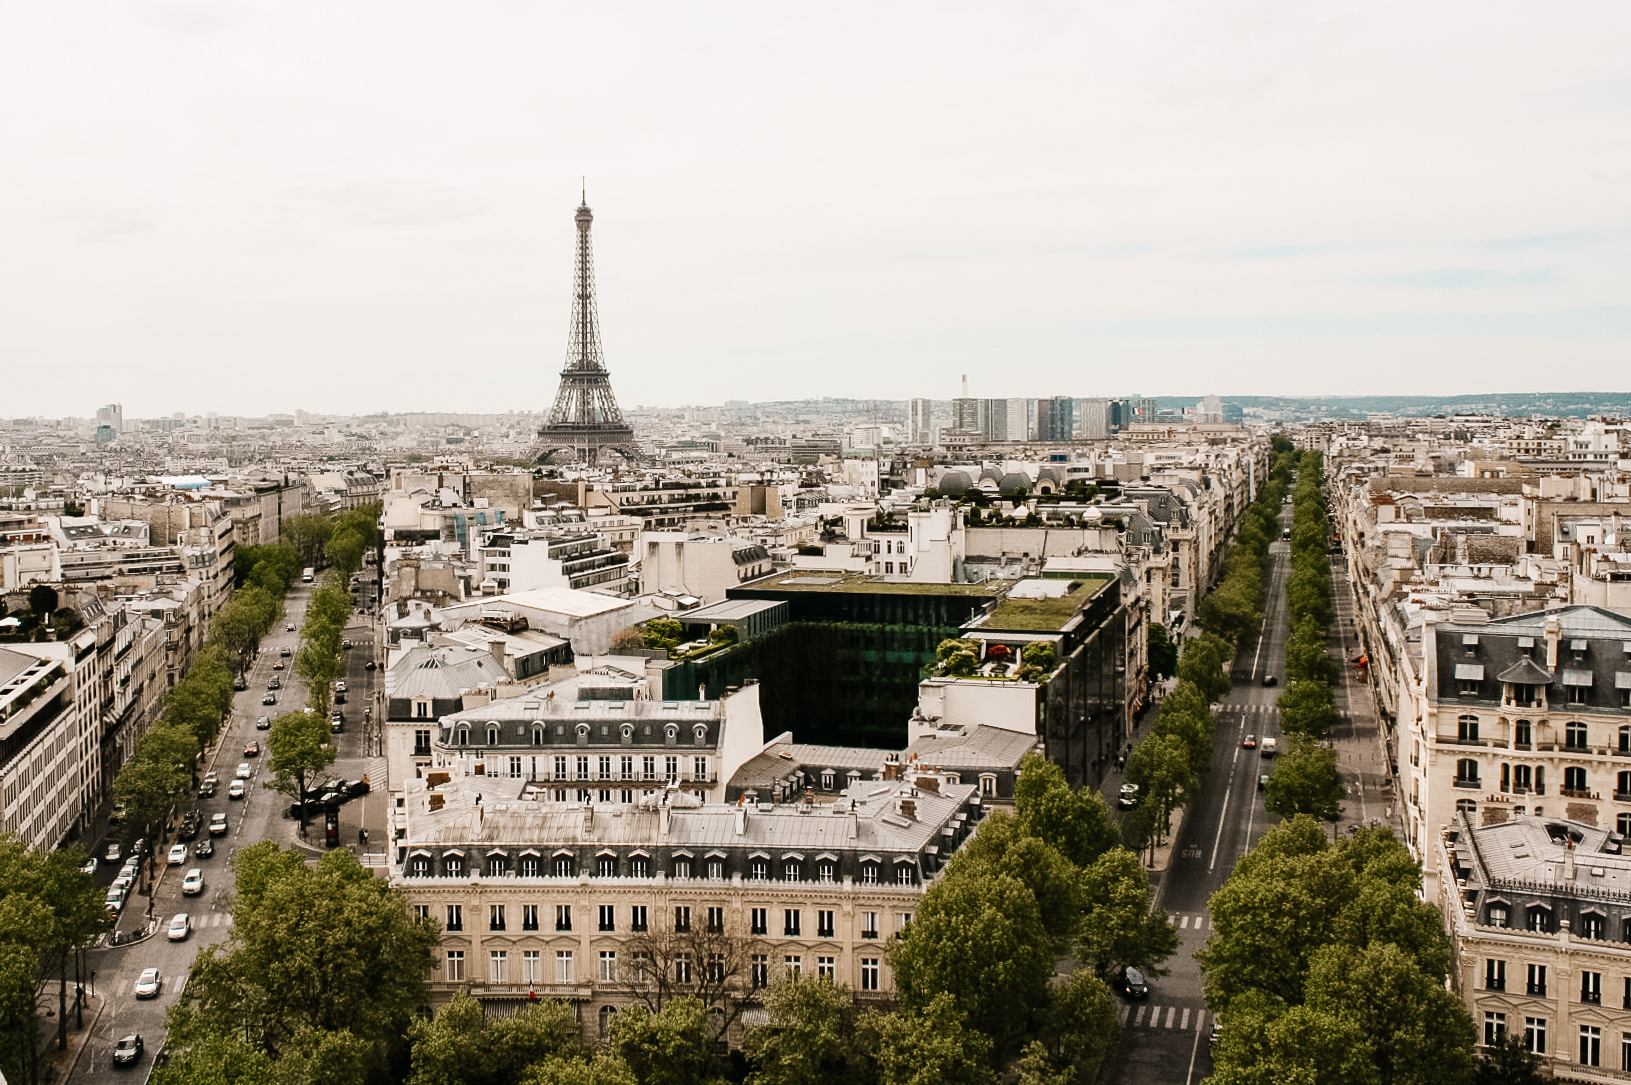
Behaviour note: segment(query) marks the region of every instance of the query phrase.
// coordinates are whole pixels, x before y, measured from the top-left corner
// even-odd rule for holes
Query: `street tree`
[[[1061,982],[1050,986],[1048,1002],[1041,1015],[1041,1025],[1021,1056],[1020,1082],[1030,1081],[1032,1085],[1091,1085],[1096,1082],[1115,1041],[1117,1030],[1117,1009],[1105,982],[1089,970],[1080,969]]]
[[[1209,702],[1217,701],[1227,694],[1231,686],[1230,679],[1226,669],[1232,656],[1230,645],[1219,636],[1209,633],[1187,642],[1180,656],[1177,673],[1180,680],[1193,683]]]
[[[426,979],[435,963],[438,929],[413,917],[399,893],[364,869],[349,851],[328,851],[314,866],[276,864],[260,853],[246,863],[259,878],[250,895],[239,895],[233,905],[231,934],[227,942],[205,949],[196,959],[181,1008],[191,1038],[238,1034],[275,1060],[292,1047],[313,1057],[366,1049],[369,1076],[377,1076],[395,1059],[405,1056],[409,1024],[428,1006]],[[348,1034],[325,1039],[316,1033]],[[273,846],[254,845],[245,854]]]
[[[1053,847],[1037,837],[1027,834],[1017,818],[998,811],[986,819],[972,838],[954,853],[947,874],[976,877],[1005,873],[1024,883],[1031,891],[1044,926],[1055,940],[1067,938],[1073,934],[1081,912],[1082,900],[1077,868]]]
[[[859,1042],[858,1013],[852,992],[835,984],[830,977],[809,977],[793,971],[784,972],[761,994],[767,1021],[749,1031],[744,1046],[751,1063],[757,1067],[748,1079],[748,1085],[858,1085],[870,1074],[870,1055]]]
[[[1476,1033],[1473,1022],[1460,998],[1445,987],[1442,976],[1427,975],[1412,957],[1390,943],[1356,949],[1339,945],[1327,945],[1314,956],[1307,983],[1307,1007],[1355,1022],[1366,1039],[1382,1085],[1452,1085],[1469,1082],[1473,1074]]]
[[[1473,1077],[1474,1085],[1555,1085],[1555,1078],[1545,1072],[1541,1056],[1529,1050],[1523,1038],[1514,1030],[1508,1030],[1497,1044],[1481,1047]]]
[[[702,1085],[710,1079],[713,1067],[712,1042],[714,1031],[709,1025],[707,1008],[697,999],[680,998],[669,1002],[655,1013],[639,1005],[618,1012],[612,1019],[606,1045],[609,1052],[627,1065],[640,1085]]]
[[[405,1085],[519,1085],[532,1065],[554,1057],[579,1058],[586,1054],[571,1007],[556,999],[546,999],[525,1003],[513,1016],[487,1017],[479,1001],[462,989],[431,1020],[416,1019],[410,1028],[412,1066]]]
[[[1151,623],[1148,635],[1148,654],[1150,675],[1154,679],[1164,679],[1175,675],[1178,661],[1178,649],[1164,625],[1160,623]]]
[[[689,908],[685,909],[688,921],[681,925],[664,914],[626,942],[631,993],[653,1014],[676,999],[695,999],[710,1011],[711,1040],[723,1042],[726,1034],[755,995],[751,965],[752,955],[765,949],[759,941],[712,927],[701,921],[689,921]]]
[[[1331,687],[1324,682],[1311,679],[1289,681],[1277,701],[1283,731],[1289,734],[1301,734],[1317,740],[1326,738],[1338,720]]]
[[[1152,912],[1153,898],[1147,875],[1135,854],[1123,848],[1110,850],[1081,871],[1079,896],[1083,903],[1076,927],[1076,950],[1079,963],[1099,977],[1108,978],[1121,966],[1132,965],[1154,975],[1166,974],[1158,967],[1178,949],[1178,935],[1163,913]]]
[[[941,993],[949,994],[958,1008],[992,1039],[997,1057],[1006,1057],[1021,1039],[1033,1010],[1042,1003],[1053,968],[1052,941],[1040,918],[1034,897],[1024,883],[1003,873],[994,876],[943,878],[923,896],[907,938],[891,942],[888,951],[900,1004],[908,1013],[924,1013]]]
[[[589,1060],[560,1057],[553,1057],[534,1064],[522,1080],[522,1085],[643,1085],[636,1078],[632,1069],[620,1059],[608,1053],[598,1052]]]
[[[1187,804],[1198,793],[1199,785],[1191,764],[1189,751],[1185,743],[1176,735],[1152,733],[1135,746],[1127,762],[1125,779],[1139,787],[1139,802],[1149,806],[1152,812],[1152,823],[1159,843],[1170,830],[1170,811]]]
[[[1302,735],[1293,733],[1288,738],[1288,747],[1281,755],[1264,789],[1266,807],[1270,812],[1286,816],[1306,814],[1331,822],[1339,820],[1342,814],[1341,801],[1346,793],[1337,767],[1335,752]]]
[[[1286,1007],[1261,994],[1254,993],[1233,1003],[1213,1055],[1215,1071],[1208,1080],[1215,1085],[1283,1085],[1289,1081],[1324,1085],[1381,1085],[1366,1036],[1357,1024],[1339,1014],[1306,1006]]]
[[[303,712],[290,712],[279,716],[273,721],[266,743],[275,788],[293,797],[300,804],[301,822],[305,821],[305,804],[313,784],[321,771],[334,763],[336,754],[329,740],[328,724],[320,714]]]
[[[876,1035],[876,1066],[878,1085],[994,1085],[995,1079],[989,1064],[992,1048],[991,1040],[979,1030],[970,1026],[951,994],[942,992],[921,1008],[876,1016],[872,1022]]]
[[[1015,811],[1024,834],[1040,838],[1078,867],[1091,862],[1101,853],[1120,844],[1115,822],[1102,796],[1095,790],[1087,788],[1072,791],[1058,765],[1036,752],[1023,757],[1015,787]]]

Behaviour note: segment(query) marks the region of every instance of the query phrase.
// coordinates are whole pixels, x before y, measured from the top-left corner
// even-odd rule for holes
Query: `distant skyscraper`
[[[915,398],[910,400],[909,409],[909,444],[914,445],[928,446],[936,443],[937,436],[933,422],[933,401],[925,398]]]
[[[1104,398],[1083,398],[1076,401],[1075,408],[1076,435],[1083,439],[1100,439],[1107,438],[1112,434],[1111,413],[1111,400]]]
[[[1031,405],[1029,400],[1024,398],[1010,398],[1005,401],[1007,441],[1022,442],[1031,440]]]
[[[118,404],[110,404],[97,410],[96,415],[96,421],[99,427],[105,426],[111,429],[114,434],[122,433],[123,429],[122,416],[122,406]]]
[[[985,401],[964,397],[960,397],[952,401],[953,427],[961,433],[983,435],[985,428]]]
[[[1194,420],[1200,423],[1220,423],[1224,422],[1223,411],[1223,404],[1219,396],[1213,395],[1208,395],[1196,405]]]
[[[555,450],[571,449],[582,463],[594,466],[602,452],[615,451],[632,460],[638,457],[633,430],[624,419],[612,391],[600,341],[590,239],[592,213],[585,200],[574,214],[578,233],[569,352],[554,405],[544,426],[540,428],[534,452],[540,456]]]
[[[1148,398],[1135,398],[1130,401],[1132,412],[1131,422],[1152,424],[1158,421],[1159,408],[1156,400]]]
[[[1074,436],[1073,399],[1068,396],[1056,396],[1037,400],[1036,413],[1036,440],[1040,442],[1070,441]]]

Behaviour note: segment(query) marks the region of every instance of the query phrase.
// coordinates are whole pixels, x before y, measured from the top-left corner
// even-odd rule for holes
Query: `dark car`
[[[1278,682],[1277,676],[1270,674],[1265,674],[1262,680],[1263,687],[1272,687],[1277,686]]]
[[[349,799],[368,794],[370,790],[370,785],[366,780],[349,780],[340,786]]]
[[[200,786],[197,792],[197,797],[201,799],[208,799],[214,797],[217,786],[216,781],[206,780]]]
[[[1118,799],[1118,807],[1125,809],[1132,809],[1138,805],[1139,797],[1139,786],[1131,783],[1124,783],[1120,788]]]
[[[269,730],[271,725],[270,717],[264,715],[257,718],[255,726],[257,730]]]
[[[130,1034],[118,1039],[111,1058],[115,1066],[131,1065],[140,1059],[144,1049],[142,1037],[138,1034]]]
[[[278,702],[275,693],[271,692],[267,692],[263,697],[262,701],[263,705],[274,705]]]
[[[1148,985],[1142,972],[1133,966],[1125,966],[1114,978],[1113,985],[1118,993],[1131,1000],[1141,1000],[1148,997],[1149,993]]]
[[[196,837],[200,827],[198,818],[190,814],[183,818],[177,830],[177,839],[181,841],[191,841]]]
[[[281,682],[279,677],[274,675],[267,683],[267,690],[274,691],[281,689]]]
[[[194,857],[200,859],[207,858],[213,855],[214,849],[213,842],[208,836],[197,843],[193,850]]]
[[[371,671],[376,669],[376,664],[374,660],[368,660],[364,665],[365,670]]]

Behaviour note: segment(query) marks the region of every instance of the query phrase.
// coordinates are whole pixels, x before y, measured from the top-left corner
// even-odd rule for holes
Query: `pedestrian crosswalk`
[[[1175,913],[1169,915],[1169,921],[1171,925],[1181,930],[1195,930],[1199,931],[1208,929],[1209,923],[1209,917],[1204,914],[1191,914]]]
[[[1244,715],[1258,715],[1275,714],[1279,711],[1275,704],[1246,704],[1244,705],[1224,705],[1222,710],[1237,712]]]
[[[1122,1005],[1119,1015],[1120,1023],[1125,1027],[1179,1030],[1206,1030],[1216,1016],[1204,1008],[1146,1003],[1133,1005]]]
[[[205,929],[231,925],[232,919],[230,913],[222,912],[192,914],[192,924],[195,929]]]

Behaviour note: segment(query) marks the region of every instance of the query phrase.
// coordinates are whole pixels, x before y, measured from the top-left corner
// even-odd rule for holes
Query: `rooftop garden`
[[[1017,598],[1011,595],[1001,601],[991,612],[983,623],[984,628],[1034,632],[1051,632],[1060,630],[1078,613],[1086,602],[1112,578],[1101,575],[1084,575],[1074,578],[1076,587],[1058,596],[1046,598]]]
[[[975,595],[994,596],[1000,589],[988,584],[970,584],[891,581],[858,573],[842,572],[825,573],[813,570],[806,575],[798,574],[783,576],[758,586],[789,588],[801,590],[898,594],[943,595]]]

